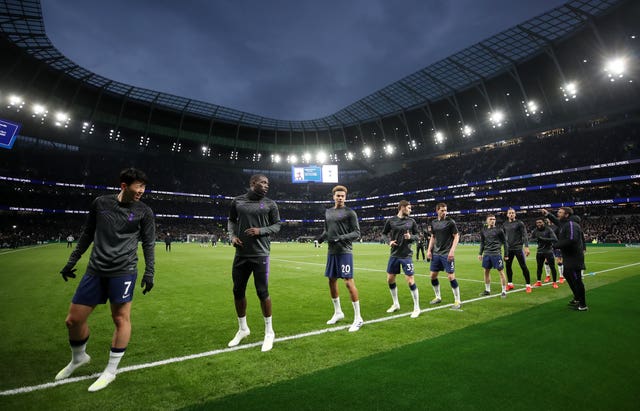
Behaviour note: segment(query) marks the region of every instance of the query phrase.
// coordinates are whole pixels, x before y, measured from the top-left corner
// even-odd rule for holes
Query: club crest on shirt
[[[128,221],[131,222],[134,220],[135,214],[132,212],[131,212],[128,217]]]

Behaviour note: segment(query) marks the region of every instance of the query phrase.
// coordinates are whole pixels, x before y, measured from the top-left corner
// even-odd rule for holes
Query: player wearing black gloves
[[[76,276],[75,266],[92,242],[93,246],[85,274],[82,278],[73,297],[66,320],[72,353],[71,362],[56,375],[55,380],[67,378],[79,367],[89,362],[91,357],[86,353],[86,345],[90,334],[87,320],[97,304],[104,304],[109,300],[115,328],[108,364],[101,376],[89,387],[89,391],[94,392],[104,388],[115,379],[118,365],[127,347],[131,333],[130,311],[137,275],[137,256],[138,240],[141,240],[146,265],[141,284],[144,295],[154,287],[154,266],[155,220],[152,210],[139,200],[145,191],[147,177],[142,171],[130,168],[120,172],[120,193],[98,197],[93,201],[84,230],[66,265],[60,272],[65,281]]]

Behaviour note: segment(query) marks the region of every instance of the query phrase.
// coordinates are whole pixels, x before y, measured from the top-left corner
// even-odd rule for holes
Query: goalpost
[[[187,234],[187,242],[189,243],[193,243],[202,245],[207,246],[211,243],[211,240],[213,236],[212,234]]]

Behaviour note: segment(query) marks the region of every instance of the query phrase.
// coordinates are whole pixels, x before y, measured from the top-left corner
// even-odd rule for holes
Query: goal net
[[[203,244],[210,243],[213,236],[214,235],[208,234],[187,234],[187,242],[190,243],[198,243]]]

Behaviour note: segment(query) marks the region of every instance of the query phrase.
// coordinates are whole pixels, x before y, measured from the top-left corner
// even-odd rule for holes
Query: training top
[[[328,254],[334,255],[343,254],[352,254],[352,242],[360,238],[360,230],[357,215],[353,210],[347,207],[335,208],[326,209],[325,214],[325,226],[324,231],[321,236],[322,241],[326,240],[328,243]]]
[[[502,228],[505,233],[507,248],[510,251],[518,251],[525,247],[529,247],[527,232],[526,228],[523,222],[519,220],[514,220],[513,222],[507,221],[503,223]]]
[[[382,233],[382,235],[386,237],[388,242],[395,240],[397,244],[395,247],[391,247],[390,254],[391,257],[402,258],[407,258],[412,256],[412,243],[418,240],[418,227],[416,221],[410,217],[405,217],[401,218],[396,215],[386,220]],[[408,230],[411,235],[411,238],[407,240],[403,236]]]
[[[229,239],[239,238],[242,242],[244,246],[237,246],[235,256],[248,257],[269,256],[270,250],[270,235],[278,233],[281,225],[278,208],[274,201],[266,197],[259,195],[252,190],[250,190],[245,194],[235,197],[232,201],[229,215],[228,224]],[[260,228],[260,235],[251,237],[245,234],[245,230],[252,227]]]
[[[584,267],[584,251],[585,247],[582,229],[578,223],[569,219],[560,221],[558,241],[555,245],[555,247],[561,250],[565,267],[571,265]]]
[[[536,239],[538,244],[537,253],[547,253],[552,252],[554,244],[557,242],[557,237],[552,228],[546,225],[542,230],[535,228],[532,233],[532,239]]]
[[[449,217],[445,217],[443,220],[433,219],[430,224],[432,228],[432,236],[435,236],[434,245],[432,249],[432,254],[444,255],[448,255],[453,244],[454,236],[458,231],[455,221]]]
[[[138,240],[142,241],[142,246],[145,262],[144,275],[154,275],[155,217],[150,207],[140,201],[125,203],[119,202],[116,194],[97,197],[92,203],[84,230],[77,244],[68,261],[75,265],[93,241],[93,247],[87,268],[87,273],[103,277],[112,277],[130,274],[137,274],[137,258]]]
[[[501,255],[502,253],[501,249],[505,247],[506,241],[504,232],[502,229],[495,226],[490,228],[485,225],[481,231],[480,236],[480,246],[479,255]],[[506,249],[505,252],[506,255]]]

